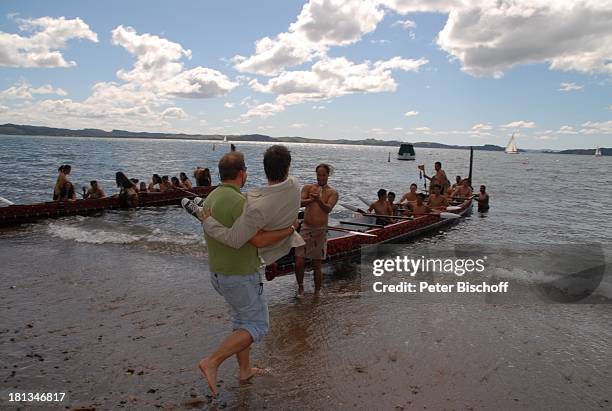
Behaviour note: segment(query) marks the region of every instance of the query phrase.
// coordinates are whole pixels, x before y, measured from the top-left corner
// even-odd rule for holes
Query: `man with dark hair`
[[[90,183],[90,188],[85,192],[84,193],[83,198],[88,199],[98,199],[106,197],[106,196],[104,192],[99,186],[98,182],[94,180],[93,179]],[[83,188],[83,191],[85,191],[85,188]]]
[[[374,211],[375,214],[389,216],[393,215],[393,211],[390,206],[388,200],[387,195],[387,191],[384,189],[379,189],[377,193],[378,197],[378,200],[370,205],[368,212]],[[392,221],[389,217],[378,217],[376,220],[376,224],[385,225],[391,223]]]
[[[405,203],[409,203],[414,204],[416,201],[418,195],[417,191],[418,187],[416,183],[412,183],[410,186],[410,190],[409,192],[404,194],[400,200],[399,203],[401,205]]]
[[[489,195],[486,191],[486,187],[485,185],[481,185],[479,190],[479,194],[477,196],[478,208],[478,212],[487,212],[489,209]]]
[[[266,186],[255,188],[247,193],[247,201],[244,212],[234,223],[231,228],[227,228],[213,218],[204,217],[204,229],[206,233],[225,244],[235,248],[241,247],[260,230],[272,231],[291,225],[296,218],[300,207],[300,189],[297,180],[288,174],[291,161],[290,151],[281,145],[273,145],[267,149],[264,155],[264,169],[268,182]],[[303,245],[304,241],[298,233],[294,234],[273,245],[259,248],[259,255],[266,265],[271,264],[288,253],[291,248]]]
[[[211,274],[211,282],[216,291],[223,296],[230,307],[233,326],[231,335],[218,347],[214,353],[202,359],[198,365],[214,395],[218,393],[216,379],[218,367],[229,357],[236,354],[240,371],[239,380],[246,381],[263,370],[250,367],[250,347],[253,342],[258,342],[267,334],[269,325],[268,309],[263,292],[263,285],[259,269],[261,264],[256,248],[272,244],[293,234],[295,230],[292,224],[293,220],[279,230],[262,233],[255,233],[239,247],[231,247],[205,233],[209,256],[208,260]],[[247,169],[242,152],[231,152],[224,155],[219,162],[220,185],[208,195],[203,205],[205,212],[202,216],[196,205],[188,199],[183,205],[187,210],[198,217],[211,216],[224,227],[231,227],[242,214],[247,199],[239,192],[247,180]]]
[[[431,208],[444,209],[448,206],[448,201],[446,197],[441,194],[441,188],[439,184],[435,184],[431,186],[432,192],[430,193],[428,201],[427,206]]]
[[[314,272],[315,295],[319,295],[322,285],[322,262],[326,257],[326,252],[328,216],[338,200],[338,192],[327,184],[331,169],[328,164],[320,164],[315,168],[317,184],[306,184],[301,191],[301,206],[306,207],[302,226],[300,233],[305,242],[304,246],[295,249],[295,272],[298,285],[298,298],[304,295],[304,287],[303,283],[305,258],[311,258]]]
[[[434,166],[435,170],[435,175],[431,177],[426,175],[424,171],[424,166],[419,166],[423,173],[423,175],[426,179],[430,180],[430,193],[433,192],[433,186],[437,184],[440,188],[440,194],[445,194],[448,190],[450,186],[450,183],[447,177],[445,172],[442,170],[442,166],[441,162],[437,161]]]

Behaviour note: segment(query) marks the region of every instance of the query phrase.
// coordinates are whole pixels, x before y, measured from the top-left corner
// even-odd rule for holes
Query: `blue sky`
[[[0,122],[75,128],[92,128],[218,134],[260,133],[275,136],[296,135],[315,138],[372,138],[440,142],[452,144],[504,144],[515,130],[520,148],[556,148],[612,146],[612,1],[442,0],[314,0],[304,1],[145,2],[3,1],[0,6]]]

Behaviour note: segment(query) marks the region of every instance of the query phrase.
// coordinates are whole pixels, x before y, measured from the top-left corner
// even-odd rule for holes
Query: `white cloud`
[[[178,107],[169,107],[162,112],[162,117],[167,118],[179,119],[183,119],[187,117],[187,115],[183,109]]]
[[[383,0],[380,2],[387,7],[401,14],[405,14],[417,12],[441,12],[443,13],[448,12],[462,5],[464,1],[458,0],[429,0],[425,1],[421,0]]]
[[[581,134],[599,134],[612,135],[612,120],[602,122],[597,122],[589,121],[582,124],[582,128],[580,131]]]
[[[191,51],[185,49],[179,44],[151,34],[139,34],[131,27],[119,26],[112,31],[112,43],[121,46],[136,57],[136,61],[131,71],[119,70],[117,75],[120,79],[144,89],[148,89],[158,94],[186,98],[207,98],[225,95],[239,85],[235,82],[231,82],[228,77],[216,70],[203,67],[198,67],[188,70],[184,70],[183,63],[179,61],[184,57],[191,58]]]
[[[406,30],[416,28],[416,23],[411,20],[407,19],[405,20],[399,20],[392,24],[392,27],[400,27]]]
[[[66,49],[68,40],[77,39],[83,39],[98,43],[97,34],[90,30],[89,26],[79,18],[72,19],[45,17],[34,19],[15,19],[19,24],[20,32],[32,33],[30,36],[0,32],[0,66],[15,67],[43,67],[47,68],[58,67],[69,67],[77,65],[75,61],[66,61],[60,50]]]
[[[526,128],[530,129],[536,127],[536,123],[532,121],[527,121],[519,120],[521,121],[516,121],[505,124],[500,126],[502,128],[507,129],[522,128]]]
[[[254,117],[256,113],[266,116],[282,111],[286,106],[298,104],[308,101],[318,101],[355,93],[391,92],[396,90],[397,85],[391,74],[391,70],[419,71],[420,67],[428,62],[426,59],[410,60],[395,57],[389,60],[377,61],[373,64],[367,61],[360,64],[353,63],[345,58],[327,58],[319,61],[313,65],[310,71],[289,71],[271,79],[264,85],[255,80],[251,81],[250,86],[256,91],[264,93],[273,93],[278,95],[272,111],[270,109],[270,103],[262,105],[264,109],[251,110],[247,113],[247,117]]]
[[[418,115],[420,113],[417,111],[409,111],[404,114],[407,117],[413,117]]]
[[[440,1],[442,11],[450,12],[445,26],[438,36],[437,42],[440,47],[461,63],[462,70],[473,75],[492,75],[500,78],[505,70],[520,64],[546,63],[554,70],[612,74],[612,65],[609,60],[612,53],[612,4],[610,0],[468,0],[453,2]],[[412,1],[395,1],[399,3],[414,5]]]
[[[559,91],[566,92],[574,91],[583,90],[584,87],[582,85],[578,85],[572,82],[566,83],[568,82],[562,82],[560,85]]]
[[[562,134],[578,134],[574,127],[566,125],[562,126],[561,126],[557,133]]]
[[[424,127],[416,127],[411,130],[415,130],[413,131],[421,133],[425,134],[428,134],[432,132],[432,129],[428,127],[422,126]]]
[[[314,110],[325,110],[326,108],[326,106],[318,105],[316,105],[311,108]],[[611,108],[612,110],[612,105]]]
[[[280,33],[275,38],[265,37],[256,42],[255,54],[249,57],[235,56],[233,60],[238,71],[255,73],[265,75],[278,75],[286,68],[310,61],[317,57],[324,56],[330,46],[345,46],[359,41],[363,35],[374,31],[377,25],[382,19],[384,14],[376,0],[310,0],[303,7],[296,21],[291,24],[287,32]]]
[[[305,127],[307,125],[304,123],[294,123],[288,126],[291,128],[300,129]]]
[[[190,57],[191,53],[179,44],[151,34],[138,34],[133,28],[118,26],[112,33],[112,43],[123,47],[135,57],[136,61],[130,70],[121,69],[116,74],[120,82],[99,82],[92,87],[90,95],[82,101],[74,101],[70,99],[46,100],[2,114],[1,118],[33,124],[43,124],[64,127],[69,123],[72,127],[129,128],[142,129],[144,124],[149,129],[165,130],[170,128],[169,120],[180,120],[188,117],[184,110],[175,106],[175,98],[207,98],[225,95],[238,85],[218,71],[204,67],[185,69],[181,59]]]
[[[48,84],[38,87],[33,87],[23,79],[12,86],[0,92],[0,98],[5,99],[21,99],[28,100],[33,99],[33,95],[38,94],[46,95],[49,94],[55,94],[62,97],[68,95],[62,88],[55,88]]]
[[[247,113],[243,115],[243,118],[263,117],[261,118],[269,117],[275,114],[284,110],[284,106],[278,104],[270,103],[264,103],[250,109]]]
[[[225,108],[232,108],[234,107],[234,103],[230,102],[225,102],[224,105]]]
[[[493,128],[491,124],[487,123],[479,123],[472,126],[471,131],[474,132],[488,132],[492,130]]]

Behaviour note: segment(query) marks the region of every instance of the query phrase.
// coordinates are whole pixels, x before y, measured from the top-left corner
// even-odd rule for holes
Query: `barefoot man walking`
[[[216,291],[223,296],[230,307],[233,332],[217,349],[213,354],[201,360],[198,365],[207,380],[210,389],[213,395],[217,395],[216,379],[218,368],[223,361],[235,354],[237,358],[240,371],[239,376],[241,381],[246,381],[261,370],[250,367],[250,346],[264,337],[268,330],[269,321],[267,304],[264,297],[261,276],[258,271],[260,264],[257,249],[253,244],[247,243],[236,249],[226,245],[205,234],[209,254],[208,258],[211,274],[211,282]],[[228,227],[232,225],[242,213],[246,200],[240,191],[247,178],[244,156],[239,152],[232,152],[223,156],[219,163],[219,172],[222,183],[208,195],[203,208],[210,211],[216,220]]]
[[[322,272],[321,268],[322,262],[326,257],[326,248],[328,220],[328,216],[338,200],[338,192],[327,184],[331,169],[328,164],[321,164],[316,167],[317,184],[308,184],[303,187],[301,193],[301,205],[306,207],[302,228],[300,233],[306,244],[295,249],[295,270],[298,287],[298,298],[304,295],[304,268],[305,258],[311,258],[314,271],[315,295],[319,295],[322,285]]]

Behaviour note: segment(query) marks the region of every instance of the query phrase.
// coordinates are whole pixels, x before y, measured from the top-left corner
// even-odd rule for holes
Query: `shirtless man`
[[[399,206],[399,204],[396,204],[395,201],[396,196],[394,192],[388,192],[387,196],[388,202],[390,206],[392,211],[392,215],[396,215],[397,210]]]
[[[315,296],[319,295],[322,285],[322,262],[326,257],[326,249],[328,216],[338,200],[338,193],[334,188],[328,185],[328,179],[331,172],[330,166],[326,164],[319,164],[316,169],[317,184],[306,184],[301,191],[301,206],[305,207],[304,219],[300,233],[306,244],[295,249],[295,270],[298,287],[298,297],[304,296],[304,268],[305,258],[311,259],[314,272]]]
[[[417,184],[413,183],[410,186],[410,190],[409,192],[404,194],[401,199],[400,198],[399,204],[409,203],[413,203],[416,202],[418,194],[417,192],[418,188]]]
[[[464,179],[461,183],[453,192],[451,196],[452,198],[457,199],[463,201],[471,197],[472,195],[472,191],[469,185],[468,179]]]
[[[461,185],[462,181],[462,179],[460,175],[456,176],[456,180],[455,182],[450,189],[451,192],[455,190],[457,187]]]
[[[416,202],[412,208],[412,215],[415,217],[419,217],[425,215],[430,214],[432,210],[426,205],[425,206],[424,201],[425,195],[421,194],[417,194]]]
[[[159,192],[160,190],[160,185],[162,181],[160,176],[157,174],[153,174],[151,183],[149,184],[148,189],[149,192]]]
[[[377,214],[382,215],[393,215],[393,211],[390,206],[387,197],[387,192],[384,188],[377,191],[378,200],[370,205],[368,212],[369,213],[373,211]],[[389,218],[384,217],[380,217],[376,219],[376,224],[385,225],[390,223],[393,221]]]
[[[440,194],[445,194],[448,190],[450,186],[450,183],[447,177],[445,172],[442,170],[442,166],[441,162],[435,162],[434,169],[435,167],[435,175],[431,177],[426,175],[424,172],[424,166],[418,166],[423,171],[423,175],[425,178],[430,180],[430,194],[433,190],[434,185],[440,185]]]
[[[485,212],[489,210],[489,196],[487,192],[486,193],[486,188],[485,184],[480,186],[480,191],[477,198],[478,206],[478,212]]]
[[[93,180],[94,181],[90,181],[90,188],[84,193],[83,198],[86,199],[98,199],[106,197],[105,193],[99,186],[97,181]]]
[[[159,183],[160,191],[161,193],[171,191],[174,189],[172,184],[170,181],[168,176],[166,175],[161,178],[161,182]]]
[[[448,202],[447,198],[439,193],[441,192],[440,185],[436,184],[432,186],[432,192],[429,197],[427,205],[431,208],[444,208],[448,206]]]

